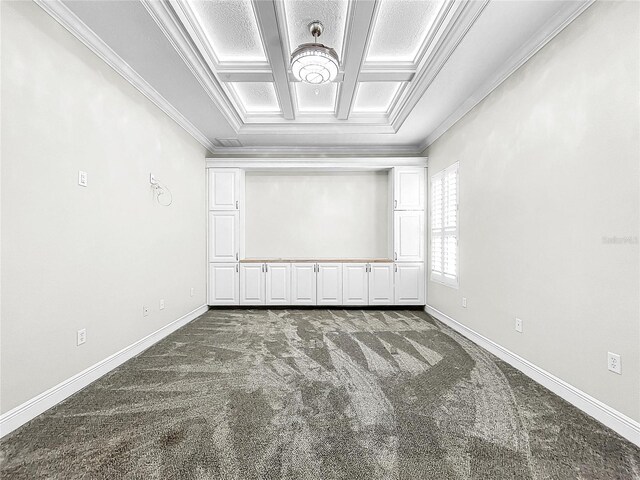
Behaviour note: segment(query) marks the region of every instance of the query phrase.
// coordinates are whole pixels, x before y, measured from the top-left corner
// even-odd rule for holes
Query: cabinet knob
[[[236,253],[236,261],[240,260],[239,259],[239,253]]]
[[[239,203],[236,199],[235,205],[236,209],[239,209]]]
[[[396,200],[394,200],[394,208],[397,208],[398,201]]]

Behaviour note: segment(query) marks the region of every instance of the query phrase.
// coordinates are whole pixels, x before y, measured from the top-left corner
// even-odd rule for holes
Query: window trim
[[[429,215],[429,279],[433,282],[456,289],[459,289],[460,275],[460,267],[459,244],[460,231],[459,216],[460,195],[459,180],[460,176],[459,171],[459,161],[430,176],[429,183],[429,198],[430,202]],[[455,236],[456,240],[456,272],[455,279],[450,279],[445,276],[444,272],[440,273],[435,273],[433,269],[433,243],[434,239],[432,219],[433,215],[433,196],[432,198],[434,180],[440,177],[444,178],[454,170],[456,173],[456,193],[457,199]],[[444,244],[442,250],[442,267],[444,271]],[[442,214],[444,223],[444,211],[445,199],[443,194],[443,210]],[[445,236],[443,227],[441,235],[442,240]]]

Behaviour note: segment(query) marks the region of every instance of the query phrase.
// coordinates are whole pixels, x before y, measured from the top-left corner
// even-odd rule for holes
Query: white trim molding
[[[237,158],[229,157],[227,158],[206,158],[206,168],[217,167],[224,167],[239,168],[247,170],[271,170],[290,169],[313,170],[353,170],[357,171],[362,170],[372,171],[379,170],[387,170],[394,167],[405,166],[427,167],[427,157],[351,157],[315,158],[311,157],[295,158]]]
[[[34,0],[39,6],[113,69],[180,126],[197,141],[211,152],[215,152],[216,145],[211,141],[128,64],[118,55],[92,30],[83,22],[60,0]]]
[[[426,149],[475,107],[480,103],[554,38],[589,7],[596,0],[581,0],[583,1],[568,2],[562,10],[548,21],[533,37],[519,48],[505,63],[502,68],[498,70],[479,87],[426,138],[420,146],[421,153]]]
[[[425,312],[431,315],[443,323],[481,347],[498,357],[587,414],[613,430],[634,444],[640,447],[640,422],[634,420],[552,374],[471,329],[430,305],[425,305]]]
[[[207,305],[203,305],[119,351],[42,393],[7,412],[0,416],[0,438],[3,437],[90,384],[155,344],[167,336],[209,310]]]

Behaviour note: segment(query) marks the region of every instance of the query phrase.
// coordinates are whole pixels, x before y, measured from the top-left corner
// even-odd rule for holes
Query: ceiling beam
[[[362,70],[359,75],[358,80],[360,82],[408,82],[412,80],[415,74],[415,71],[407,71],[399,70],[395,71],[385,70]]]
[[[289,62],[284,53],[282,44],[280,40],[280,32],[278,26],[275,1],[271,0],[253,0],[253,4],[257,19],[258,25],[272,71],[275,88],[283,114],[285,119],[292,120],[295,118],[290,84],[288,78],[288,72]]]
[[[269,71],[258,71],[236,70],[219,70],[217,73],[220,81],[225,82],[274,82],[273,74]]]
[[[360,0],[355,2],[353,14],[349,27],[343,64],[344,78],[339,93],[337,113],[337,118],[341,120],[348,119],[355,93],[361,66],[363,62],[366,51],[367,42],[371,25],[373,20],[376,4],[376,0]]]

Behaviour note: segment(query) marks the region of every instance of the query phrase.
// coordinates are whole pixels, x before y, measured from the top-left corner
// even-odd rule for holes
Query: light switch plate
[[[88,176],[87,172],[83,171],[79,170],[81,171],[78,171],[78,185],[86,187],[88,186]]]

